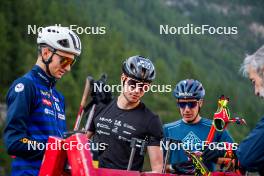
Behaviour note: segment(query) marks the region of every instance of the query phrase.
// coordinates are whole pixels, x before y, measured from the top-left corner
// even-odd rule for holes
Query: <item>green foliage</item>
[[[118,84],[120,80],[121,66],[124,59],[132,55],[146,55],[154,61],[157,72],[157,78],[153,84],[170,84],[172,90],[178,81],[187,78],[194,78],[200,80],[206,89],[206,96],[201,115],[211,118],[217,107],[217,99],[222,93],[230,97],[230,110],[233,115],[246,118],[249,126],[243,127],[230,126],[230,132],[238,142],[255,126],[262,112],[263,102],[254,97],[250,83],[241,78],[238,72],[241,63],[246,53],[252,53],[263,44],[263,37],[254,34],[249,27],[253,22],[263,25],[263,2],[258,1],[198,0],[196,5],[189,1],[178,1],[170,6],[167,0],[125,0],[121,1],[113,0],[91,0],[87,1],[83,0],[74,1],[64,0],[53,1],[49,0],[32,1],[28,0],[1,1],[0,8],[0,36],[1,40],[0,45],[1,50],[0,54],[1,62],[0,66],[1,74],[0,78],[1,86],[0,101],[4,102],[8,88],[15,79],[28,71],[34,64],[37,58],[36,47],[36,34],[27,34],[29,25],[44,26],[58,24],[63,26],[76,25],[84,27],[89,26],[106,26],[106,35],[92,35],[80,34],[83,50],[81,58],[74,66],[71,72],[58,82],[57,87],[64,94],[66,102],[66,109],[69,129],[71,129],[77,113],[83,90],[85,78],[91,74],[96,80],[104,72],[108,74],[109,84]],[[239,31],[237,35],[160,35],[159,28],[161,24],[173,26],[185,26],[189,23],[197,26],[205,24],[213,26],[237,26]],[[163,122],[167,123],[180,118],[172,93],[154,93],[148,92],[144,98],[144,102],[156,113],[160,115]],[[243,9],[251,9],[249,13],[244,13]],[[227,13],[222,12],[226,9]]]

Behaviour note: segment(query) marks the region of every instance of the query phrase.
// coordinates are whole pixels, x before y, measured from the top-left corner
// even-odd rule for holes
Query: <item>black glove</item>
[[[203,155],[201,155],[204,162],[207,163],[214,162],[216,163],[218,158],[223,157],[225,157],[226,153],[226,150],[222,149],[215,149],[211,150],[208,148],[201,154]]]

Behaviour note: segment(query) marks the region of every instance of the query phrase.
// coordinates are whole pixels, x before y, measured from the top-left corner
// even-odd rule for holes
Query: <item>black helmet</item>
[[[199,99],[203,99],[205,95],[205,90],[200,82],[196,80],[191,79],[187,79],[179,82],[176,86],[173,92],[174,97],[176,97],[178,99],[191,99],[193,98],[199,100]]]
[[[151,82],[154,80],[155,76],[155,69],[153,63],[148,59],[142,56],[136,55],[138,56],[134,56],[130,57],[124,61],[122,68],[124,74],[130,77],[139,81],[146,82]]]

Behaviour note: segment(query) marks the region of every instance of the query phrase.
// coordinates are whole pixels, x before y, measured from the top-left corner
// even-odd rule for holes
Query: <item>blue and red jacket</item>
[[[45,150],[45,145],[49,136],[54,136],[63,137],[63,133],[66,132],[65,111],[64,97],[56,91],[55,86],[56,80],[47,76],[46,74],[39,66],[35,65],[31,71],[14,81],[8,92],[6,98],[7,108],[7,116],[6,125],[4,131],[4,139],[5,145],[9,154],[15,156],[12,162],[12,175],[38,175],[40,167]]]

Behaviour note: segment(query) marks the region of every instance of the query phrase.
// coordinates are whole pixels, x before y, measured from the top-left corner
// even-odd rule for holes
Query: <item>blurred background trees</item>
[[[12,1],[1,1],[0,6],[0,57],[1,61],[0,66],[0,103],[5,104],[5,96],[11,83],[18,77],[26,73],[34,64],[37,58],[36,35],[28,33],[28,25],[45,26],[59,24],[63,26],[75,25],[83,27],[90,26],[106,26],[106,35],[94,35],[80,34],[83,50],[81,58],[74,66],[71,73],[67,74],[63,79],[59,81],[57,87],[64,95],[66,99],[68,126],[71,130],[77,113],[83,90],[84,81],[87,76],[91,75],[97,78],[104,72],[108,74],[108,84],[119,84],[122,60],[130,56],[139,54],[150,57],[155,64],[157,71],[157,78],[154,84],[171,84],[173,89],[178,81],[188,78],[195,78],[202,82],[206,90],[206,95],[202,116],[211,118],[217,107],[217,99],[222,93],[230,97],[230,108],[232,116],[240,116],[246,118],[248,126],[242,128],[231,124],[229,129],[234,138],[238,142],[246,136],[250,129],[254,127],[263,112],[263,102],[254,96],[250,83],[239,74],[239,68],[246,54],[251,54],[263,44],[264,38],[263,22],[264,10],[263,12],[264,2],[259,0],[246,1],[238,0],[188,0],[184,1],[178,0],[103,0],[99,1],[93,0],[78,0],[74,1],[64,0],[53,1],[49,0],[32,1],[28,0],[16,0]],[[185,26],[190,23],[199,26],[205,24],[213,26],[238,26],[238,35],[159,35],[159,28],[161,24],[173,26]],[[148,93],[144,98],[145,103],[156,113],[160,115],[163,123],[172,122],[180,118],[175,101],[171,93]],[[5,154],[1,137],[0,144],[0,167],[5,168],[6,173],[9,169],[10,158]]]

